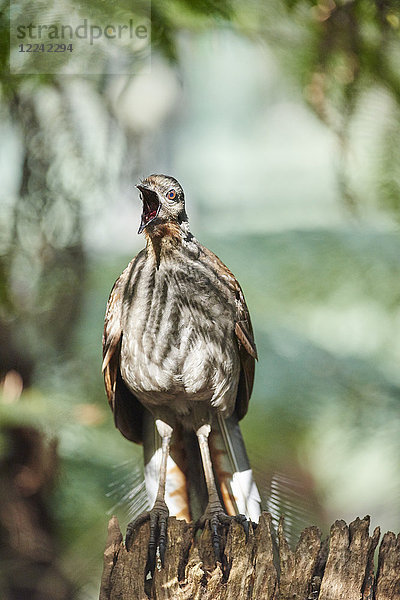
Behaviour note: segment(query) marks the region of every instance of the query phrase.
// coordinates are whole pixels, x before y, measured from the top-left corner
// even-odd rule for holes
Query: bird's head
[[[184,222],[188,222],[185,207],[184,193],[182,187],[176,179],[170,176],[153,174],[149,176],[136,186],[139,190],[141,199],[143,203],[143,209],[140,226],[137,233],[142,233],[145,228],[153,229],[158,225],[170,223],[176,223],[180,225]]]

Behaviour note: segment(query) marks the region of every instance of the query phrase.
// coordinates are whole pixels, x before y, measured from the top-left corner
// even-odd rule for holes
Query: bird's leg
[[[203,527],[207,521],[211,530],[213,548],[216,560],[221,561],[221,538],[219,532],[219,525],[227,525],[233,520],[237,521],[243,526],[247,538],[249,530],[248,521],[244,515],[228,516],[223,508],[217,491],[209,448],[208,438],[212,428],[208,423],[200,427],[196,432],[200,449],[202,461],[208,493],[208,504],[204,514],[197,523],[197,527]]]
[[[164,561],[167,538],[167,526],[169,513],[168,508],[165,502],[165,493],[167,464],[169,453],[170,442],[173,430],[170,426],[161,420],[157,419],[155,423],[158,431],[162,439],[158,492],[152,509],[143,513],[134,521],[128,524],[126,535],[126,546],[129,551],[131,546],[134,530],[146,520],[150,520],[150,533],[148,555],[148,570],[154,573],[157,545],[160,553],[161,564],[164,565]]]

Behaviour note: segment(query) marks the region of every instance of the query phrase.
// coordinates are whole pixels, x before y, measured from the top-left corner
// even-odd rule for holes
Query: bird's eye
[[[176,196],[176,191],[173,189],[171,189],[167,194],[167,198],[170,200],[174,200]]]

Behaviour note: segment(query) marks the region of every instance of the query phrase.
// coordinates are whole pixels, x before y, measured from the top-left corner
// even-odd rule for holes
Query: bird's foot
[[[249,533],[249,522],[245,516],[241,514],[233,516],[227,515],[219,502],[209,502],[205,512],[201,518],[197,522],[195,526],[195,530],[208,526],[211,532],[211,537],[215,558],[217,561],[222,562],[222,553],[223,547],[221,533],[222,527],[227,529],[232,521],[239,523],[243,527],[247,541]]]
[[[147,572],[150,571],[152,575],[155,571],[157,547],[158,549],[162,567],[164,565],[165,554],[167,542],[167,528],[169,512],[165,501],[156,501],[152,509],[143,513],[133,521],[128,524],[126,533],[125,544],[127,550],[130,550],[134,537],[135,530],[142,524],[148,520],[150,521],[150,534],[148,550]]]

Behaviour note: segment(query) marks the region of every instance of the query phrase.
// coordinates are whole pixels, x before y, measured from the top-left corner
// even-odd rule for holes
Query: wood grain
[[[194,538],[191,525],[174,518],[169,518],[168,541],[164,567],[157,566],[153,579],[145,579],[149,527],[147,523],[139,528],[130,551],[126,550],[116,517],[110,520],[104,559],[104,566],[99,600],[333,600],[400,600],[400,537],[390,532],[384,535],[379,549],[378,570],[374,573],[374,554],[380,538],[379,527],[369,534],[369,517],[357,519],[348,525],[343,521],[336,521],[331,527],[329,539],[322,542],[319,528],[311,527],[304,530],[295,549],[290,548],[284,534],[283,520],[275,535],[270,515],[264,512],[255,531],[251,530],[247,540],[241,526],[233,522],[226,535],[223,562],[215,565],[209,531],[205,530]]]

